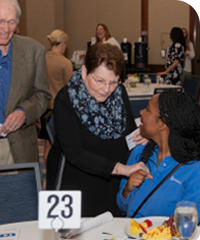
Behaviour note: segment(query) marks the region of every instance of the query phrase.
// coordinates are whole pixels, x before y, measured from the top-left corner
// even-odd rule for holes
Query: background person
[[[66,50],[68,43],[69,39],[67,34],[64,31],[57,29],[53,31],[52,31],[50,35],[47,35],[47,39],[49,40],[51,49],[46,54],[47,76],[50,88],[51,93],[53,97],[49,103],[48,102],[47,110],[43,116],[42,115],[41,119],[49,112],[47,111],[53,110],[54,104],[54,100],[57,94],[61,88],[68,84],[69,80],[73,73],[73,69],[71,61],[64,57],[64,54]],[[45,139],[44,156],[44,160],[46,165],[46,161],[48,153],[51,147],[51,143],[50,143],[45,127],[43,120],[42,123],[42,129],[39,138]]]
[[[115,216],[122,214],[116,204],[116,195],[119,189],[120,177],[122,175],[128,176],[139,168],[143,168],[147,170],[145,165],[142,162],[134,166],[125,166],[129,153],[125,138],[129,134],[136,129],[134,118],[126,91],[123,85],[118,85],[121,71],[123,67],[124,59],[123,55],[119,48],[110,44],[102,44],[98,43],[89,48],[86,55],[85,62],[81,69],[75,72],[70,81],[58,94],[55,100],[54,111],[54,119],[56,136],[54,144],[49,152],[47,164],[47,190],[55,189],[59,166],[61,153],[65,154],[66,160],[62,181],[61,190],[78,190],[82,191],[82,216],[94,216],[108,210],[112,212]]]
[[[147,108],[141,111],[141,120],[140,131],[142,136],[150,139],[146,146],[137,146],[132,152],[127,163],[129,166],[144,160],[154,179],[146,179],[146,172],[139,170],[131,174],[130,178],[125,178],[121,181],[120,190],[117,196],[117,202],[122,211],[124,211],[128,217],[131,217],[142,202],[148,195],[171,170],[180,163],[182,164],[157,190],[147,201],[137,213],[136,217],[157,216],[171,216],[174,212],[177,202],[184,200],[195,202],[197,205],[198,215],[200,220],[200,203],[199,199],[200,193],[200,185],[198,184],[200,180],[199,167],[200,169],[200,107],[198,101],[188,94],[171,90],[163,92],[159,95],[154,95],[150,100]]]
[[[182,29],[178,27],[175,27],[171,29],[170,34],[170,39],[172,40],[172,44],[170,48],[169,49],[166,61],[166,67],[165,65],[166,70],[164,72],[160,72],[156,74],[161,76],[163,75],[166,75],[165,80],[170,82],[173,84],[175,84],[180,83],[181,79],[181,75],[183,71],[184,57],[185,42],[183,34]]]
[[[192,60],[195,56],[194,46],[192,42],[190,41],[187,29],[186,28],[182,28],[183,33],[185,40],[186,46],[186,50],[184,54],[185,56],[184,63],[184,67],[182,75],[182,84],[186,75],[191,75],[192,73]]]
[[[109,43],[116,46],[121,50],[120,44],[118,42],[114,37],[112,37],[107,26],[105,24],[101,23],[99,23],[96,27],[96,36],[95,34],[96,41],[92,42],[91,45],[98,43]]]
[[[111,43],[109,44],[114,45],[117,46],[121,51],[121,48],[119,42],[113,37],[111,35],[108,28],[105,24],[101,23],[99,23],[96,27],[95,38],[96,40],[92,42],[91,41],[91,45],[93,45],[97,43]],[[81,53],[79,56],[80,59],[84,58],[86,54],[85,53]]]
[[[44,112],[48,103],[51,98],[49,87],[46,74],[45,48],[37,42],[30,38],[14,34],[21,14],[21,10],[17,0],[0,0],[0,63],[1,67],[0,76],[0,82],[1,86],[0,91],[0,124],[2,125],[0,128],[0,164],[2,165],[15,163],[34,162],[38,161],[38,151],[37,136],[36,121]]]

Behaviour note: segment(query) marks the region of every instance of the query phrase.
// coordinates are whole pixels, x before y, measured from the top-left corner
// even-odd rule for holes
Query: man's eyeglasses
[[[7,21],[0,19],[0,26],[3,26],[7,23],[9,27],[13,27],[17,25],[17,20],[11,20]]]
[[[119,82],[119,80],[115,81],[112,81],[108,83],[107,84],[106,80],[102,79],[98,79],[93,76],[90,74],[92,78],[97,84],[100,88],[101,87],[108,85],[106,84],[110,85],[108,86],[114,88],[118,86]]]

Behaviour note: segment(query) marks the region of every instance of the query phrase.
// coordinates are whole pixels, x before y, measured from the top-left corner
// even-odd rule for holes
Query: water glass
[[[156,81],[157,85],[162,84],[164,84],[164,80],[163,77],[162,77],[159,75],[156,76]]]
[[[147,86],[147,93],[150,89],[151,79],[150,78],[146,78],[145,80],[144,78],[144,81]]]
[[[170,85],[172,84],[171,80],[167,79],[166,81],[165,79],[165,84]]]
[[[176,229],[178,233],[182,239],[187,240],[191,238],[196,229],[197,225],[198,217],[197,213],[196,204],[192,202],[188,201],[181,201],[176,204],[175,215],[175,217],[174,215]]]

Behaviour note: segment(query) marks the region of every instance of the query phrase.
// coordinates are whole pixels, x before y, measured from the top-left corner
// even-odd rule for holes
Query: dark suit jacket
[[[38,153],[37,138],[36,121],[44,112],[51,97],[46,72],[45,48],[40,44],[31,38],[14,35],[12,45],[12,75],[10,88],[6,107],[5,118],[17,108],[15,107],[21,106],[25,110],[27,119],[25,124],[15,132],[8,134],[8,139],[12,155],[15,163],[30,162],[38,161]]]

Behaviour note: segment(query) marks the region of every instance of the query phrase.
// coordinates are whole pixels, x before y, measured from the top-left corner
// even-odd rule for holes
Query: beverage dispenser
[[[148,43],[146,42],[142,42],[142,38],[139,38],[137,43],[136,41],[134,48],[135,48],[135,53],[134,57],[135,63],[135,68],[141,69],[140,68],[144,69],[142,68],[147,68],[148,62]]]
[[[130,70],[131,66],[131,60],[132,54],[131,52],[132,48],[131,43],[127,41],[127,38],[123,38],[123,42],[121,44],[121,49],[124,55],[124,59],[126,64],[126,68],[129,68]]]

